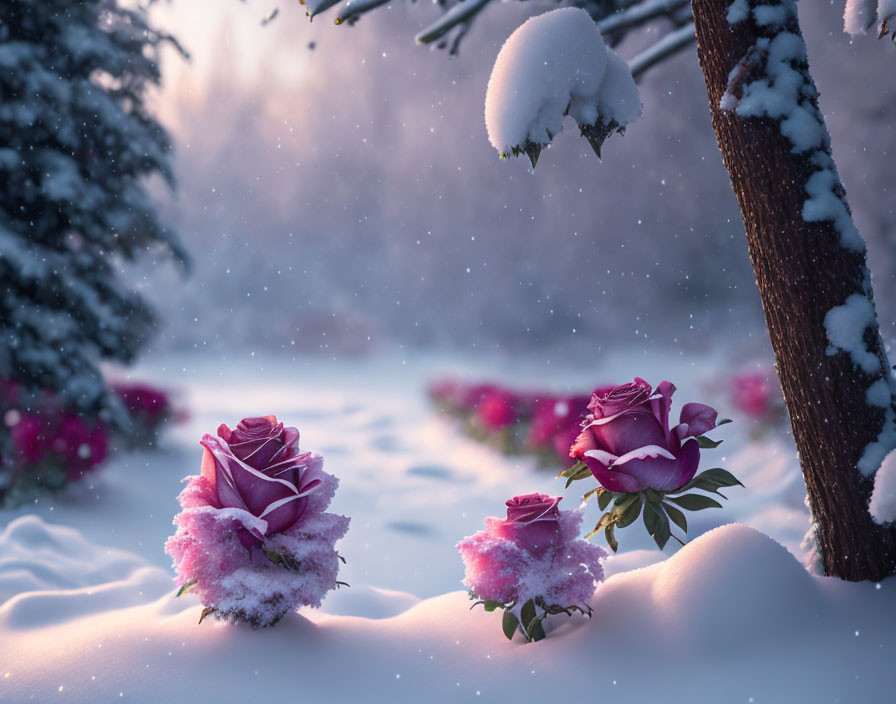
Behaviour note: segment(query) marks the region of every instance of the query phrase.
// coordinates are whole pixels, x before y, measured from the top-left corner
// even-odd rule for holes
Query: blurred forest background
[[[178,229],[195,262],[187,279],[172,265],[146,264],[132,274],[167,323],[152,345],[159,352],[199,349],[224,355],[246,350],[357,354],[400,346],[547,354],[558,362],[624,346],[660,344],[678,353],[708,346],[721,337],[750,355],[763,354],[768,344],[739,212],[710,127],[706,91],[693,48],[648,72],[640,84],[645,114],[624,136],[609,139],[601,163],[573,127],[543,155],[533,176],[525,159],[500,162],[487,140],[482,113],[486,82],[502,41],[527,17],[553,5],[533,2],[495,5],[481,14],[457,55],[413,44],[413,35],[442,12],[435,6],[396,3],[365,16],[354,27],[335,27],[327,14],[310,23],[297,2],[192,0],[155,4],[154,22],[178,36],[193,56],[187,63],[172,50],[164,55],[163,88],[154,107],[173,136],[179,189],[172,197],[158,184],[164,218]],[[868,242],[884,338],[895,337],[896,216],[893,207],[896,93],[892,69],[896,46],[868,38],[854,42],[842,30],[843,2],[800,3],[801,18],[839,169],[859,227]],[[649,32],[623,44],[618,52],[628,59],[649,41]]]

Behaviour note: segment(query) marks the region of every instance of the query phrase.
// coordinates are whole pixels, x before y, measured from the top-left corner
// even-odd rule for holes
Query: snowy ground
[[[892,702],[894,682],[888,666],[896,646],[896,582],[852,585],[807,575],[795,558],[808,520],[793,447],[786,436],[749,441],[749,422],[733,423],[714,433],[726,443],[704,455],[704,466],[725,466],[748,487],[731,491],[726,509],[689,515],[692,538],[728,522],[753,526],[788,548],[744,527],[726,527],[697,539],[666,560],[639,525],[620,531],[620,554],[607,564],[611,577],[594,596],[595,619],[564,622],[542,644],[507,643],[500,630],[500,616],[469,610],[455,541],[481,527],[483,516],[500,514],[507,497],[536,490],[558,493],[563,484],[525,459],[501,457],[467,439],[429,407],[422,390],[433,374],[458,372],[517,385],[580,390],[598,382],[627,380],[637,374],[654,383],[667,376],[679,386],[675,404],[702,399],[698,381],[723,360],[649,357],[638,354],[603,359],[589,374],[545,363],[508,366],[507,361],[385,357],[372,360],[236,360],[212,364],[190,357],[140,369],[134,375],[183,388],[193,418],[168,435],[159,451],[119,457],[102,473],[64,495],[0,514],[0,688],[0,701],[186,701],[191,691],[228,701],[265,693],[354,700],[505,701],[555,694],[628,697],[635,702],[656,694],[671,702]],[[340,576],[353,586],[328,597],[321,612],[301,612],[264,631],[198,621],[200,607],[194,596],[175,599],[169,561],[164,552],[182,476],[198,472],[200,435],[244,416],[271,413],[301,429],[303,447],[321,452],[342,483],[331,510],[352,516],[351,532],[338,548],[349,559]],[[584,481],[566,491],[565,507],[576,506]]]

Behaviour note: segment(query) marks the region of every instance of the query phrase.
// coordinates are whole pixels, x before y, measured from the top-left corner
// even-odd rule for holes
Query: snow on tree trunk
[[[780,377],[804,474],[825,574],[852,580],[880,579],[896,571],[896,530],[876,524],[867,510],[875,471],[896,440],[892,378],[875,315],[864,243],[853,223],[833,161],[828,134],[817,101],[793,0],[692,0],[700,62],[706,81],[713,125],[741,210]]]
[[[882,524],[890,522],[896,522],[896,451],[892,451],[885,459],[875,476],[875,485],[869,506],[869,510],[875,521]]]
[[[620,132],[640,115],[641,105],[637,89],[627,64],[606,46],[597,26],[584,9],[566,7],[530,18],[508,38],[498,55],[488,85],[485,108],[485,118],[490,141],[502,157],[526,153],[535,167],[539,152],[561,131],[564,116],[572,116],[599,156],[602,143],[612,132]]]

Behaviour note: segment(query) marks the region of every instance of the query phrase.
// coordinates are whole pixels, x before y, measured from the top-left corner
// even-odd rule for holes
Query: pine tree
[[[156,325],[153,312],[123,275],[123,266],[139,257],[170,254],[185,264],[186,258],[176,235],[160,222],[146,186],[146,178],[158,174],[173,188],[169,137],[146,107],[147,90],[159,82],[158,51],[167,42],[183,53],[173,38],[149,26],[144,9],[126,9],[115,0],[11,0],[0,5],[0,377],[16,380],[30,390],[54,390],[65,404],[83,413],[107,416],[115,409],[97,364],[103,360],[131,362]],[[117,421],[127,423],[119,408]]]

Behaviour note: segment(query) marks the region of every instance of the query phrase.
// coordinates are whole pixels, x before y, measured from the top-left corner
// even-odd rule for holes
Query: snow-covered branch
[[[336,25],[346,23],[350,25],[354,24],[361,16],[374,9],[390,2],[392,0],[361,0],[355,1],[349,0],[342,8],[334,21]]]
[[[454,6],[433,23],[416,35],[415,40],[418,44],[427,44],[439,39],[456,26],[469,21],[479,13],[491,0],[463,0]]]
[[[606,46],[597,26],[585,10],[577,8],[562,8],[529,19],[510,36],[499,53],[488,85],[485,113],[490,142],[503,157],[527,153],[534,166],[540,152],[561,130],[564,116],[572,116],[599,156],[602,143],[613,132],[620,132],[641,114],[641,105],[637,89],[627,64]]]
[[[665,16],[690,4],[690,0],[646,0],[620,12],[610,15],[598,23],[599,30],[603,33],[632,29],[659,17]]]
[[[694,24],[691,22],[666,35],[659,41],[633,58],[629,64],[632,76],[636,79],[653,66],[678,52],[696,41]]]
[[[873,26],[878,25],[878,31],[879,37],[883,37],[893,30],[888,26],[890,21],[896,19],[896,0],[847,0],[844,15],[844,30],[853,36],[866,33]]]

